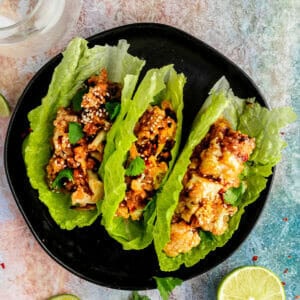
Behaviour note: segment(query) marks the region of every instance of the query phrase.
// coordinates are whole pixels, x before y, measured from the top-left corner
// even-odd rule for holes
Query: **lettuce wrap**
[[[280,129],[296,119],[296,115],[290,108],[286,107],[269,110],[259,104],[253,99],[240,99],[234,95],[226,79],[222,77],[211,90],[207,99],[194,120],[189,137],[167,181],[158,195],[156,200],[157,218],[153,235],[155,248],[159,262],[162,271],[175,271],[183,264],[187,267],[191,267],[202,259],[211,251],[223,246],[232,236],[234,232],[238,227],[246,206],[255,201],[266,187],[267,179],[272,173],[272,168],[281,160],[281,151],[286,145],[280,135]],[[164,250],[171,238],[171,222],[179,200],[179,196],[183,188],[182,180],[190,163],[190,158],[194,149],[204,138],[209,131],[212,124],[216,122],[221,116],[231,123],[232,128],[255,139],[256,146],[245,166],[240,178],[244,185],[244,189],[229,190],[234,200],[234,205],[238,208],[236,213],[229,219],[227,231],[220,235],[215,235],[208,231],[198,230],[201,241],[197,246],[193,247],[187,252],[183,252],[173,257],[166,255]]]
[[[156,204],[154,195],[143,210],[141,219],[137,220],[130,218],[124,218],[115,214],[125,195],[126,190],[125,175],[127,170],[125,164],[130,149],[132,145],[137,139],[134,133],[134,129],[137,123],[143,114],[150,105],[160,105],[163,100],[168,99],[172,105],[177,121],[177,127],[175,139],[175,144],[171,151],[171,159],[169,162],[168,170],[161,183],[162,186],[172,168],[177,155],[180,144],[182,121],[183,97],[183,88],[186,80],[183,74],[177,74],[172,65],[168,65],[159,69],[152,69],[148,71],[138,87],[126,116],[120,125],[114,137],[115,151],[101,168],[101,174],[105,174],[104,179],[104,189],[105,195],[104,199],[101,203],[102,219],[102,223],[111,237],[120,242],[125,250],[136,249],[134,250],[142,249],[149,245],[153,239],[152,234],[154,225]]]
[[[28,117],[30,124],[31,132],[25,141],[23,147],[23,153],[28,176],[31,184],[34,189],[38,190],[39,198],[48,208],[51,216],[54,220],[61,228],[70,230],[77,226],[80,227],[91,225],[100,213],[98,209],[91,211],[81,211],[70,209],[70,194],[53,192],[49,188],[46,181],[46,172],[45,168],[51,155],[51,145],[50,140],[53,134],[53,121],[59,108],[70,106],[72,100],[85,81],[91,76],[98,73],[104,67],[107,71],[109,80],[122,84],[121,111],[115,121],[107,138],[107,142],[108,146],[104,154],[105,160],[113,152],[114,148],[109,145],[113,138],[109,136],[115,133],[114,127],[117,127],[120,119],[124,116],[128,102],[131,98],[137,82],[139,74],[145,62],[131,55],[127,51],[130,45],[124,40],[120,40],[117,46],[95,46],[92,48],[88,48],[88,42],[81,38],[74,38],[70,43],[64,52],[62,60],[55,70],[46,96],[42,100],[42,104],[29,112]]]

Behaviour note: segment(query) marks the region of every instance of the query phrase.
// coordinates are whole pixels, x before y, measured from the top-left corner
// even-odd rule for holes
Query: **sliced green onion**
[[[110,120],[114,120],[116,118],[119,113],[121,109],[121,104],[118,102],[108,102],[105,104],[105,108],[109,115]]]
[[[71,181],[73,180],[73,173],[71,169],[63,169],[63,170],[59,172],[52,184],[52,188],[57,189],[59,189],[63,187],[63,184],[66,180]]]

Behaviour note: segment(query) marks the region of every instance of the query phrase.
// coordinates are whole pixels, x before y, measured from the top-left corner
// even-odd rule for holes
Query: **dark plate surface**
[[[176,272],[164,273],[160,271],[154,250],[152,246],[142,251],[124,251],[119,244],[108,236],[98,220],[90,227],[68,231],[60,229],[51,218],[46,207],[39,201],[36,191],[32,189],[27,177],[21,151],[24,134],[28,128],[27,113],[36,106],[40,104],[41,99],[46,93],[54,69],[61,60],[60,54],[45,65],[34,77],[28,85],[20,98],[9,125],[5,147],[5,167],[9,184],[17,204],[35,237],[49,255],[66,268],[80,277],[98,284],[120,289],[146,289],[156,287],[152,276],[173,276],[185,279],[201,274],[216,266],[233,253],[241,244],[250,232],[258,218],[265,203],[270,186],[271,177],[265,190],[257,201],[248,207],[242,218],[239,228],[231,239],[225,246],[210,253],[207,257],[191,268],[183,267]],[[214,83],[224,74],[227,78],[236,95],[240,97],[256,97],[257,101],[266,106],[265,101],[255,85],[244,72],[226,58],[207,45],[193,37],[177,29],[165,25],[145,23],[124,26],[103,32],[88,39],[91,46],[98,44],[117,44],[118,39],[126,39],[131,45],[129,52],[134,55],[146,59],[147,63],[144,71],[153,67],[159,67],[172,63],[178,72],[183,72],[187,78],[184,94],[185,107],[184,113],[183,143],[187,137],[189,128],[194,117]]]

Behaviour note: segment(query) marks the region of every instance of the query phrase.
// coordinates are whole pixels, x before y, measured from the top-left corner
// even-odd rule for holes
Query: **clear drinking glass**
[[[81,7],[81,0],[0,0],[0,55],[13,56],[24,56],[35,55],[50,48],[61,41],[61,40],[73,27],[78,19]]]

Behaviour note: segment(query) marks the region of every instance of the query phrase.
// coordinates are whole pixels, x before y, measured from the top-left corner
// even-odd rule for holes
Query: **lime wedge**
[[[61,294],[59,295],[53,296],[48,299],[49,300],[80,300],[77,296],[70,294]]]
[[[278,300],[285,300],[285,294],[284,289],[282,283],[278,277],[272,272],[264,267],[256,266],[246,266],[235,269],[224,278],[221,282],[218,288],[217,299],[220,300],[231,300],[235,299],[254,300],[263,300],[267,299]]]
[[[0,93],[0,117],[5,117],[9,116],[10,112],[10,110],[9,106],[5,97]]]

